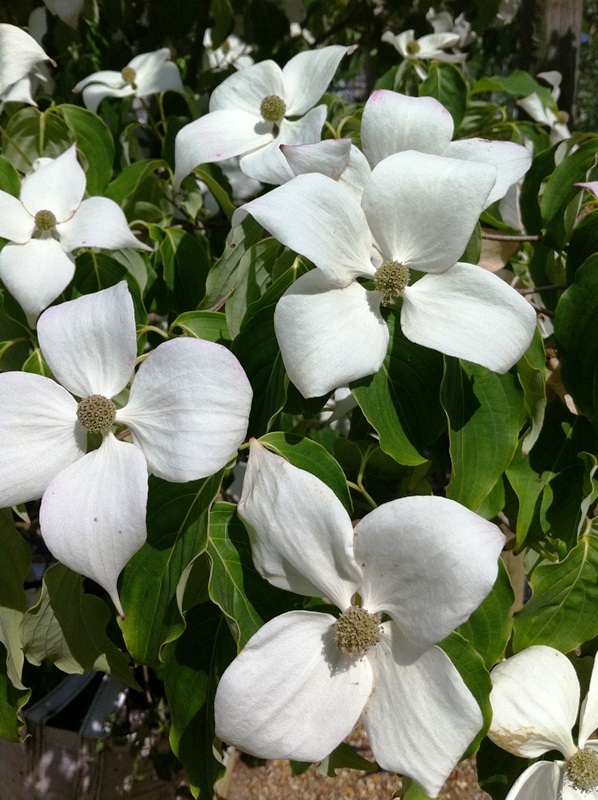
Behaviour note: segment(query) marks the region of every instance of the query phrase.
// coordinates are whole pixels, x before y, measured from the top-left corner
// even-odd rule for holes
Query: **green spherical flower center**
[[[42,231],[48,231],[53,229],[57,223],[57,219],[52,211],[45,209],[37,212],[34,221],[37,228]]]
[[[136,87],[136,77],[137,75],[136,70],[129,66],[125,66],[121,71],[121,76],[124,82],[134,88]]]
[[[566,763],[566,775],[569,782],[579,791],[583,793],[592,791],[598,789],[598,755],[587,747],[576,752]]]
[[[82,426],[91,433],[103,433],[110,429],[114,422],[117,409],[113,402],[109,399],[101,395],[91,395],[81,400],[78,405],[77,410],[77,416]]]
[[[412,41],[408,43],[407,42],[406,48],[407,52],[412,55],[415,55],[420,52],[420,46],[418,42],[416,41]]]
[[[380,625],[380,619],[359,606],[351,606],[340,616],[334,625],[335,631],[335,642],[338,649],[350,659],[362,658],[371,647],[380,641],[381,630]]]
[[[562,110],[559,110],[556,116],[557,117],[557,121],[558,123],[567,125],[569,121],[569,115],[566,111]]]
[[[410,276],[408,268],[401,263],[396,261],[386,261],[379,267],[374,276],[374,287],[382,296],[382,303],[385,305],[392,305],[404,292],[409,283]]]
[[[286,112],[286,105],[283,99],[276,95],[269,95],[264,98],[260,106],[260,113],[264,120],[271,123],[276,123],[283,119]]]

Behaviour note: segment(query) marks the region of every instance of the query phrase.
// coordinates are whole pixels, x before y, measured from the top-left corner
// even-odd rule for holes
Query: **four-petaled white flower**
[[[181,338],[163,343],[148,355],[137,370],[126,405],[119,409],[111,400],[124,390],[133,373],[136,357],[136,335],[133,302],[125,283],[50,308],[39,318],[38,331],[41,350],[56,380],[25,372],[8,372],[0,375],[0,508],[42,497],[40,523],[43,537],[53,555],[70,568],[97,581],[108,592],[122,615],[117,589],[117,577],[129,558],[144,544],[148,472],[169,481],[184,482],[212,475],[229,461],[245,438],[252,393],[247,377],[236,358],[223,346],[197,339]],[[87,432],[102,433],[101,447],[87,453]],[[112,431],[113,425],[129,427],[132,442],[120,441]]]
[[[43,158],[34,164],[34,169],[23,178],[19,199],[0,190],[0,236],[9,240],[0,251],[0,278],[24,310],[32,326],[40,312],[56,299],[72,279],[75,267],[72,251],[84,247],[97,247],[113,250],[128,247],[152,250],[137,240],[129,228],[123,211],[114,201],[103,197],[93,197],[83,200],[86,183],[85,173],[77,161],[76,144],[55,159]]]
[[[430,60],[435,60],[447,63],[463,63],[467,58],[467,53],[447,53],[446,49],[458,47],[461,36],[457,33],[437,33],[427,34],[415,40],[414,30],[411,29],[395,35],[390,31],[383,32],[382,41],[389,43],[398,51],[403,58],[414,63],[414,67],[419,77],[424,81],[428,74],[419,61]]]
[[[274,586],[304,595],[327,598],[343,612],[340,616],[306,610],[288,612],[265,623],[222,675],[215,699],[216,733],[222,740],[258,757],[319,761],[329,754],[351,731],[360,718],[365,724],[374,757],[383,768],[417,779],[429,795],[436,796],[454,766],[482,725],[480,709],[448,656],[436,644],[467,619],[492,588],[504,537],[496,526],[454,502],[441,497],[409,497],[386,503],[368,514],[353,529],[351,519],[332,490],[315,476],[295,467],[252,440],[249,461],[238,511],[249,531],[256,570]]]
[[[32,97],[32,77],[41,81],[46,80],[46,75],[40,67],[44,62],[51,60],[34,38],[18,27],[7,23],[0,23],[0,112],[5,102],[21,102],[33,105],[37,105]]]
[[[226,69],[231,66],[238,70],[244,69],[254,64],[253,58],[249,55],[252,51],[252,47],[244,42],[235,35],[228,36],[224,42],[217,48],[213,48],[212,44],[211,29],[207,28],[204,34],[203,45],[206,50],[209,67],[212,71],[218,72]]]
[[[477,266],[456,261],[464,251],[477,220],[496,181],[496,168],[491,164],[407,151],[388,157],[375,167],[366,185],[361,205],[337,182],[319,174],[304,174],[239,208],[233,217],[234,225],[248,212],[282,243],[311,260],[317,268],[300,277],[278,301],[274,318],[276,334],[288,376],[305,397],[319,396],[359,378],[378,372],[386,353],[390,334],[379,308],[402,300],[400,320],[403,333],[411,341],[482,365],[497,372],[506,372],[523,354],[531,342],[535,327],[535,313],[527,301],[503,280]],[[428,273],[410,284],[412,270]],[[372,281],[370,289],[357,280],[361,277]]]
[[[466,161],[477,161],[494,165],[496,169],[495,183],[484,203],[485,208],[505,195],[510,187],[522,178],[531,165],[532,157],[527,148],[514,142],[490,140],[474,137],[453,141],[454,125],[452,116],[446,108],[433,97],[411,97],[389,90],[377,90],[372,93],[364,108],[361,126],[361,141],[363,153],[347,140],[325,140],[315,144],[281,147],[294,173],[319,172],[337,180],[360,198],[372,168],[385,158],[396,153],[410,150],[444,156]]]
[[[240,167],[248,176],[267,183],[280,184],[293,178],[293,173],[280,151],[280,144],[299,144],[319,141],[322,127],[326,117],[326,105],[314,107],[328,86],[341,59],[351,48],[335,45],[301,53],[291,59],[282,70],[272,59],[260,62],[229,77],[215,89],[210,98],[209,113],[182,128],[175,139],[175,186],[179,186],[182,180],[197,166],[204,163],[221,161],[232,156],[241,156]]]
[[[491,673],[493,687],[490,699],[493,711],[493,719],[488,735],[498,746],[522,758],[534,759],[554,749],[564,755],[565,761],[538,761],[527,768],[516,781],[507,796],[507,800],[598,800],[598,740],[589,740],[590,736],[598,726],[598,658],[594,662],[588,693],[580,708],[580,686],[574,667],[567,657],[551,647],[538,645],[522,651],[495,666]],[[576,746],[571,733],[579,713],[579,729]]]
[[[105,97],[115,97],[120,98],[129,97],[144,98],[150,95],[171,90],[183,93],[184,89],[178,67],[169,60],[171,56],[169,48],[162,48],[156,51],[135,56],[120,72],[112,70],[101,70],[78,82],[73,89],[74,92],[82,92],[84,104],[89,110],[96,112],[99,105]]]

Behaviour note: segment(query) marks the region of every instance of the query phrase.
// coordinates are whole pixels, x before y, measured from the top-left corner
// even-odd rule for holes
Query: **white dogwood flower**
[[[196,339],[181,338],[165,342],[152,351],[136,372],[126,406],[118,408],[112,399],[121,393],[133,375],[136,358],[136,333],[133,303],[125,281],[113,287],[55,306],[41,315],[38,324],[39,346],[56,380],[30,373],[9,371],[0,375],[0,442],[0,508],[43,497],[39,519],[44,540],[55,557],[71,569],[95,580],[106,589],[122,615],[116,578],[128,560],[144,544],[148,472],[169,481],[184,482],[212,475],[229,461],[245,438],[252,393],[247,377],[236,358],[223,346]],[[87,453],[87,432],[103,435],[100,447]],[[128,426],[132,442],[122,441],[113,434],[114,426]]]
[[[459,34],[452,32],[427,34],[415,40],[414,30],[412,29],[395,35],[390,31],[383,32],[382,40],[392,45],[405,60],[413,61],[415,69],[419,77],[424,81],[427,76],[426,71],[418,61],[435,60],[447,63],[463,63],[467,58],[467,53],[447,53],[446,49],[458,47],[461,38]]]
[[[527,301],[503,280],[475,265],[458,262],[496,179],[496,168],[490,164],[407,151],[388,157],[375,167],[366,185],[361,205],[337,182],[319,174],[304,174],[236,210],[233,225],[249,213],[283,244],[312,261],[317,268],[300,277],[278,301],[274,318],[276,334],[288,376],[305,397],[324,395],[359,378],[378,372],[386,354],[390,334],[379,308],[401,300],[400,321],[404,335],[413,342],[479,364],[498,372],[506,372],[521,357],[531,342],[535,326],[535,313]],[[412,271],[425,272],[424,276],[413,282]]]
[[[71,281],[75,270],[73,251],[83,247],[97,247],[113,250],[128,247],[152,250],[138,241],[130,230],[124,212],[115,202],[107,198],[94,196],[84,200],[86,176],[77,159],[76,144],[54,159],[40,159],[23,179],[19,199],[0,190],[0,236],[9,239],[0,252],[0,279],[22,307],[32,326],[42,310],[55,300]]]
[[[129,97],[144,98],[150,95],[170,90],[183,93],[184,89],[177,65],[170,61],[171,54],[169,48],[162,48],[156,51],[135,56],[120,72],[112,70],[104,70],[97,72],[78,82],[73,89],[74,92],[82,92],[84,104],[89,110],[96,112],[99,105],[105,97],[115,97],[120,98]]]
[[[204,32],[203,45],[206,51],[209,67],[212,71],[217,72],[222,71],[231,66],[238,70],[244,69],[254,64],[254,59],[249,55],[252,51],[252,47],[244,42],[236,36],[232,34],[217,48],[213,48],[210,27]]]
[[[495,666],[491,673],[493,688],[490,698],[494,717],[488,735],[498,746],[519,757],[534,759],[552,750],[558,750],[564,757],[564,761],[537,761],[527,768],[516,781],[507,796],[507,800],[598,800],[598,740],[588,738],[598,726],[598,658],[594,662],[588,693],[580,708],[580,686],[574,667],[567,657],[551,647],[539,645],[527,648]],[[572,736],[572,731],[579,715],[579,729],[576,746]]]
[[[319,761],[329,754],[351,731],[360,718],[364,722],[374,756],[382,768],[417,779],[429,795],[436,796],[446,778],[482,725],[481,711],[449,657],[435,645],[468,618],[492,588],[504,537],[496,526],[454,502],[440,497],[407,497],[384,504],[368,514],[353,529],[351,519],[332,490],[312,474],[298,469],[253,440],[238,512],[249,531],[254,563],[258,572],[274,586],[303,595],[326,598],[341,610],[340,616],[307,610],[287,612],[267,622],[251,639],[221,677],[215,700],[216,733],[222,740],[258,757]]]
[[[551,90],[552,104],[536,92],[516,101],[519,106],[535,121],[545,125],[549,128],[550,144],[554,145],[571,137],[571,133],[568,127],[569,116],[567,112],[558,110],[557,103],[560,96],[560,85],[562,81],[562,74],[555,70],[538,73],[537,77],[549,84]]]
[[[5,102],[21,102],[36,106],[32,96],[32,79],[40,81],[46,80],[46,76],[41,67],[43,62],[51,60],[34,38],[18,27],[7,23],[0,23],[0,112]]]
[[[292,58],[282,70],[272,59],[261,62],[230,76],[214,90],[210,98],[209,113],[182,128],[175,139],[175,186],[179,186],[184,177],[200,164],[221,161],[232,156],[241,156],[240,167],[248,176],[267,183],[280,184],[292,178],[293,174],[280,150],[280,144],[299,144],[319,141],[322,127],[326,117],[326,105],[313,106],[326,90],[341,59],[351,48],[334,45],[324,48],[302,52]]]

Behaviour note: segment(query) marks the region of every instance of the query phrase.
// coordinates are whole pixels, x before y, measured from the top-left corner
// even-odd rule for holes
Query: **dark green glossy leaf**
[[[222,344],[230,342],[231,338],[226,321],[225,313],[220,312],[198,311],[190,311],[179,315],[172,324],[169,331],[170,335],[175,336],[183,334]]]
[[[568,283],[573,283],[577,271],[584,263],[588,259],[598,252],[598,208],[582,218],[575,227],[570,238],[567,253],[567,259],[566,270]]]
[[[525,406],[531,422],[530,428],[525,436],[522,446],[522,451],[525,456],[531,449],[537,440],[542,428],[546,406],[546,356],[542,339],[539,330],[536,329],[532,343],[517,364],[519,380],[523,389]]]
[[[4,156],[18,171],[25,173],[30,169],[34,161],[41,156],[51,158],[55,158],[63,153],[73,143],[72,135],[65,121],[51,108],[44,112],[40,112],[37,108],[27,107],[14,114],[9,120],[4,129],[2,136],[2,151]]]
[[[146,178],[155,171],[162,168],[167,169],[169,165],[165,161],[157,159],[146,159],[127,165],[107,187],[105,195],[122,206],[137,190]]]
[[[2,554],[0,558],[0,642],[7,648],[7,660],[4,665],[4,671],[8,678],[16,688],[22,689],[21,679],[23,664],[23,657],[20,627],[23,616],[27,608],[27,601],[23,586],[30,567],[29,549],[23,537],[15,528],[10,510],[4,508],[0,513],[0,550]]]
[[[12,163],[2,156],[0,156],[0,190],[1,190],[18,198],[20,196],[21,186],[21,182],[18,174]]]
[[[102,120],[98,115],[79,106],[63,104],[57,110],[66,122],[73,138],[77,143],[77,150],[79,157],[86,172],[87,181],[86,188],[90,195],[102,195],[112,175],[114,157],[115,153],[114,145],[110,132]]]
[[[23,724],[18,717],[19,711],[29,699],[31,693],[29,689],[15,687],[7,674],[6,666],[7,660],[7,650],[0,641],[0,738],[13,742],[22,742],[21,731]]]
[[[204,237],[199,234],[193,235],[178,228],[166,228],[163,233],[163,240],[159,247],[159,252],[162,259],[164,279],[171,296],[169,300],[171,306],[178,311],[195,308],[200,303],[204,296],[207,276],[210,269],[210,261],[207,243]]]

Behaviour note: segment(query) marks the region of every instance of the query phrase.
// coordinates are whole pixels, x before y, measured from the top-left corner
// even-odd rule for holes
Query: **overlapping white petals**
[[[6,507],[41,497],[49,482],[60,472],[81,457],[86,452],[86,435],[76,420],[76,402],[72,396],[52,380],[35,374],[16,372],[9,372],[2,375],[0,381],[0,442],[0,508]]]
[[[29,213],[34,217],[39,210],[50,210],[54,214],[58,223],[66,222],[73,216],[81,204],[85,190],[86,182],[86,176],[77,159],[77,152],[76,145],[74,144],[55,159],[46,159],[23,178],[21,186],[20,200]]]
[[[495,166],[478,162],[462,162],[452,159],[408,150],[388,157],[374,169],[364,191],[362,204],[371,231],[384,259],[395,260],[410,268],[426,272],[442,272],[453,266],[463,252],[496,178]]]
[[[551,647],[539,645],[527,648],[495,666],[491,673],[493,687],[490,699],[493,711],[493,718],[488,735],[498,745],[509,752],[525,758],[535,758],[555,748],[567,758],[577,751],[570,733],[578,714],[580,695],[579,683],[573,666],[567,657]]]
[[[334,616],[306,611],[293,611],[275,618],[261,628],[227,669],[220,680],[215,699],[216,735],[224,741],[260,758],[286,758],[304,761],[317,761],[323,759],[351,732],[358,719],[372,686],[371,664],[366,659],[349,662],[336,648],[333,637]]]
[[[405,290],[400,317],[402,330],[406,337],[416,343],[479,364],[499,373],[504,373],[521,357],[531,342],[536,324],[535,312],[528,302],[499,277],[472,264],[459,263],[441,274],[428,274]]]
[[[251,444],[249,463],[238,508],[239,515],[249,527],[254,562],[261,576],[277,587],[305,595],[328,597],[340,608],[348,607],[361,582],[361,573],[353,554],[353,529],[349,516],[331,489],[310,473],[295,467],[254,440]]]
[[[96,581],[107,591],[120,614],[124,616],[117,592],[117,579],[123,567],[146,540],[145,512],[147,497],[147,469],[144,457],[140,450],[132,444],[119,441],[111,434],[104,436],[102,445],[60,472],[50,483],[44,492],[40,512],[40,523],[45,542],[55,557],[69,568]]]
[[[355,529],[355,556],[363,571],[361,593],[365,607],[372,613],[384,611],[391,616],[401,631],[416,647],[425,648],[440,641],[469,617],[491,590],[497,576],[497,560],[506,539],[495,525],[455,502],[445,498],[432,496],[413,496],[385,503],[372,511],[358,523]],[[479,552],[472,562],[472,550]],[[450,551],[450,569],[447,563],[447,555]]]
[[[385,769],[407,775],[417,780],[431,797],[437,796],[450,773],[482,726],[482,716],[479,706],[467,688],[461,676],[448,657],[440,648],[435,647],[421,651],[411,646],[393,623],[383,623],[384,633],[382,639],[368,656],[373,670],[374,689],[365,706],[363,716],[371,747],[380,766]]]
[[[370,175],[371,171],[367,160],[361,151],[351,143],[351,139],[329,139],[311,144],[295,145],[282,145],[280,148],[294,174],[297,175],[315,172],[322,174],[338,182],[353,195],[360,204],[364,187]]]
[[[595,658],[590,681],[588,692],[582,703],[580,713],[580,720],[578,738],[579,747],[583,748],[586,744],[590,736],[598,727],[598,659]],[[598,746],[598,741],[594,743]]]
[[[531,765],[517,778],[508,795],[508,800],[556,800],[557,796],[561,800],[579,800],[579,795],[575,792],[573,797],[566,797],[564,792],[559,796],[559,785],[561,781],[561,770],[558,762],[551,762],[541,761]]]
[[[363,376],[377,372],[386,355],[389,338],[388,328],[380,313],[380,302],[377,293],[368,291],[358,283],[352,283],[345,288],[338,289],[318,270],[313,270],[298,279],[283,295],[276,306],[274,317],[275,330],[288,376],[305,397],[322,396]]]
[[[235,357],[226,348],[214,343],[192,338],[182,338],[162,343],[141,364],[135,376],[127,405],[117,413],[116,420],[130,426],[134,443],[140,447],[146,458],[150,472],[167,480],[182,482],[203,478],[216,472],[231,459],[245,438],[252,397],[252,390],[246,375]]]
[[[84,296],[48,309],[40,318],[38,325],[39,343],[45,358],[56,379],[72,393],[81,397],[97,394],[110,398],[116,395],[125,387],[133,372],[136,356],[136,336],[133,305],[126,283],[121,283],[100,292]]]
[[[7,100],[6,96],[14,85],[26,78],[35,68],[39,64],[50,59],[38,43],[28,34],[19,27],[5,23],[0,23],[0,100]],[[18,93],[22,96],[22,92]]]

